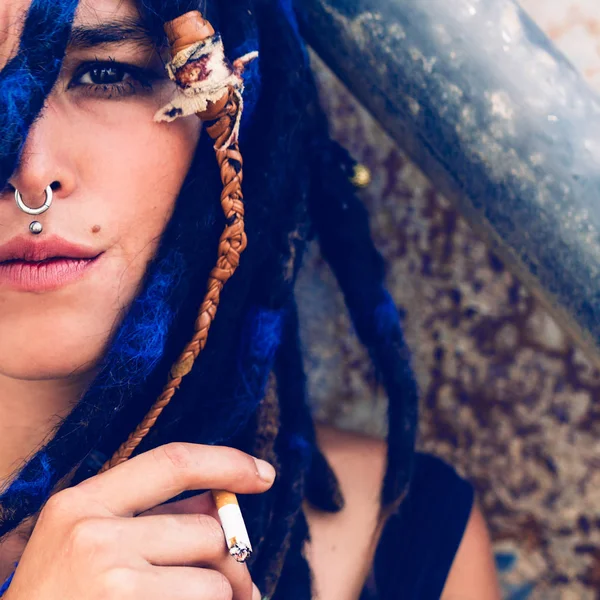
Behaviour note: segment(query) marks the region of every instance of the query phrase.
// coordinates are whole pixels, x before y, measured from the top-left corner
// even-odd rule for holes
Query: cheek
[[[105,306],[113,306],[115,310],[121,310],[130,304],[138,291],[149,262],[156,252],[161,236],[171,217],[183,183],[190,167],[201,130],[201,123],[196,116],[166,124],[159,124],[131,119],[130,123],[119,132],[119,141],[111,133],[98,140],[96,151],[104,157],[101,168],[91,169],[89,173],[90,188],[101,191],[105,229],[112,238],[105,256],[105,267],[101,275]],[[106,152],[108,145],[115,151]],[[111,319],[111,314],[103,317]]]
[[[87,150],[88,156],[81,158],[79,172],[83,174],[86,188],[94,190],[93,196],[98,199],[96,205],[102,207],[99,217],[103,229],[111,238],[109,251],[116,262],[115,268],[128,269],[120,280],[128,289],[125,300],[129,300],[159,242],[162,233],[172,215],[181,188],[190,167],[201,130],[201,124],[197,117],[190,117],[167,124],[148,123],[146,119],[132,118],[124,123],[117,134],[102,127],[95,138],[95,144]]]
[[[147,122],[133,122],[121,128],[118,134],[104,130],[95,138],[96,142],[81,159],[78,171],[82,174],[85,187],[94,190],[94,196],[101,196],[103,206],[113,215],[121,215],[118,224],[126,227],[129,219],[148,221],[160,220],[162,227],[171,215],[177,198],[192,161],[200,133],[201,125],[197,117],[189,117],[169,124],[161,123],[148,126]]]

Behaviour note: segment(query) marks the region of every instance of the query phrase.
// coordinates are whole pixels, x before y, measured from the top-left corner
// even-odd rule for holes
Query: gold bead
[[[372,179],[371,171],[365,165],[361,164],[356,164],[354,168],[354,174],[351,179],[351,183],[356,187],[361,188],[365,188],[371,183]]]
[[[171,368],[171,378],[182,378],[191,372],[194,362],[194,356],[190,354],[183,361],[178,364],[174,364]]]

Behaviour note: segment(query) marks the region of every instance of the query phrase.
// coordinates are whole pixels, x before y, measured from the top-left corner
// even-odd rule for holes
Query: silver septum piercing
[[[23,201],[20,192],[15,188],[15,199],[18,206],[25,213],[32,215],[39,215],[47,211],[51,207],[53,196],[53,192],[51,186],[48,186],[45,191],[46,197],[44,204],[38,208],[32,208],[26,205]],[[43,228],[42,224],[38,221],[33,221],[29,227],[31,233],[35,234],[39,234],[42,232]]]

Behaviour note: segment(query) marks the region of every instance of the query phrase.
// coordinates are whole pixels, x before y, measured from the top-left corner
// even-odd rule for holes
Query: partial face
[[[39,217],[26,214],[17,207],[12,189],[0,195],[0,254],[3,245],[19,236],[39,243],[57,236],[89,250],[99,258],[86,263],[78,278],[52,285],[52,277],[40,277],[40,284],[23,285],[23,273],[34,274],[36,269],[73,269],[73,265],[0,264],[0,378],[47,379],[80,376],[93,370],[138,290],[149,261],[154,255],[194,155],[201,128],[200,120],[192,116],[169,124],[152,122],[155,112],[169,100],[174,89],[155,46],[128,35],[123,41],[85,47],[92,40],[90,35],[77,35],[72,40],[80,42],[69,49],[59,81],[40,118],[31,130],[20,166],[9,182],[18,189],[27,205],[37,208],[43,204],[45,187],[52,184],[54,195],[51,208]],[[81,0],[73,31],[138,18],[134,0]],[[23,14],[31,0],[1,0],[0,5],[0,69],[12,57],[18,45]],[[29,233],[29,224],[36,219],[43,225],[43,232],[38,236]]]

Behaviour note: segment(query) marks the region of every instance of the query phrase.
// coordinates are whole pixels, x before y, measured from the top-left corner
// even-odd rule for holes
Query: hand
[[[246,565],[238,563],[229,554],[210,494],[204,494],[170,504],[163,503],[183,492],[198,489],[224,489],[236,493],[263,493],[271,487],[276,474],[272,466],[235,449],[186,443],[170,443],[139,455],[111,469],[55,494],[44,505],[4,600],[225,600],[260,600],[259,592],[252,582]]]

